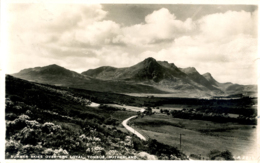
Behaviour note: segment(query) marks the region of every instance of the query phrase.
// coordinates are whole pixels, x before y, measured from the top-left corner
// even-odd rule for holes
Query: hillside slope
[[[172,155],[180,159],[187,159],[186,155],[179,151],[177,148],[163,144],[151,139],[145,142],[134,136],[130,135],[126,132],[122,132],[120,125],[123,120],[136,114],[135,112],[124,111],[111,108],[93,108],[88,105],[89,100],[80,95],[70,92],[71,89],[39,84],[30,82],[10,76],[6,76],[6,100],[5,115],[6,131],[5,154],[6,159],[18,159],[22,157],[24,159],[67,159],[94,160],[99,159],[103,160],[120,159],[126,160],[139,159],[146,159],[140,156],[140,153],[144,152],[157,156],[153,158],[166,159],[171,159]],[[167,157],[161,157],[162,154]]]
[[[50,65],[43,67],[39,67],[24,69],[19,72],[11,75],[13,76],[24,79],[38,82],[45,83],[53,84],[68,85],[72,83],[90,80],[94,80],[88,77],[73,71],[71,71],[55,64],[52,65]]]

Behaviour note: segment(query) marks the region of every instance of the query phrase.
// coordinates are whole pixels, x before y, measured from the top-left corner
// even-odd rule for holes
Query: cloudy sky
[[[244,84],[257,84],[256,68],[257,48],[257,23],[258,7],[253,5],[180,5],[116,4],[13,4],[8,6],[8,38],[7,73],[15,73],[25,68],[57,64],[68,69],[80,72],[101,66],[127,67],[135,64],[143,60],[148,57],[152,57],[158,60],[170,62],[181,68],[190,67],[195,67],[201,74],[209,72],[220,82],[230,82]]]

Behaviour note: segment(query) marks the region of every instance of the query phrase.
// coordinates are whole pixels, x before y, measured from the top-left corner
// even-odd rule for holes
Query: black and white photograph
[[[235,161],[254,161],[259,159],[259,146],[257,137],[258,101],[258,3],[240,4],[160,3],[109,3],[55,3],[39,1],[23,3],[6,3],[6,23],[1,25],[6,27],[4,34],[6,36],[5,59],[1,69],[5,71],[4,78],[5,83],[3,132],[4,136],[4,160],[14,161],[21,160],[171,160],[194,161],[228,160]]]

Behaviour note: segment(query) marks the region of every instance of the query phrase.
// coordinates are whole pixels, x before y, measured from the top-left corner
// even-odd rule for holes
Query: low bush
[[[222,151],[217,150],[214,150],[210,151],[208,155],[210,159],[211,160],[215,160],[217,158],[222,158],[226,160],[234,160],[232,153],[228,150],[224,151],[220,152]]]

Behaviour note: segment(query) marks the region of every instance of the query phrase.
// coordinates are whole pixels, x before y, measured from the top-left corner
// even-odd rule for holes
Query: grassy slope
[[[155,114],[157,115],[147,116],[131,121],[131,124],[134,124],[135,128],[139,131],[152,139],[156,139],[160,142],[174,146],[179,147],[180,135],[178,134],[186,134],[182,138],[182,148],[184,152],[188,155],[193,154],[200,154],[204,157],[207,157],[208,152],[213,149],[224,150],[228,149],[236,156],[240,155],[255,156],[256,144],[256,129],[251,126],[228,123],[223,124],[206,121],[196,120],[192,120],[173,118],[170,116],[159,114]],[[201,129],[207,129],[212,130],[209,132],[200,132]]]
[[[17,76],[16,74],[16,77],[27,80],[48,84],[59,85],[68,87],[72,87],[81,89],[85,89],[94,91],[122,93],[141,93],[139,92],[146,93],[159,93],[157,94],[164,93],[168,93],[167,91],[163,91],[155,88],[151,86],[121,81],[107,81],[95,79],[90,78],[90,79],[79,78],[75,77],[60,76],[54,75],[43,75],[38,77],[36,76]]]

